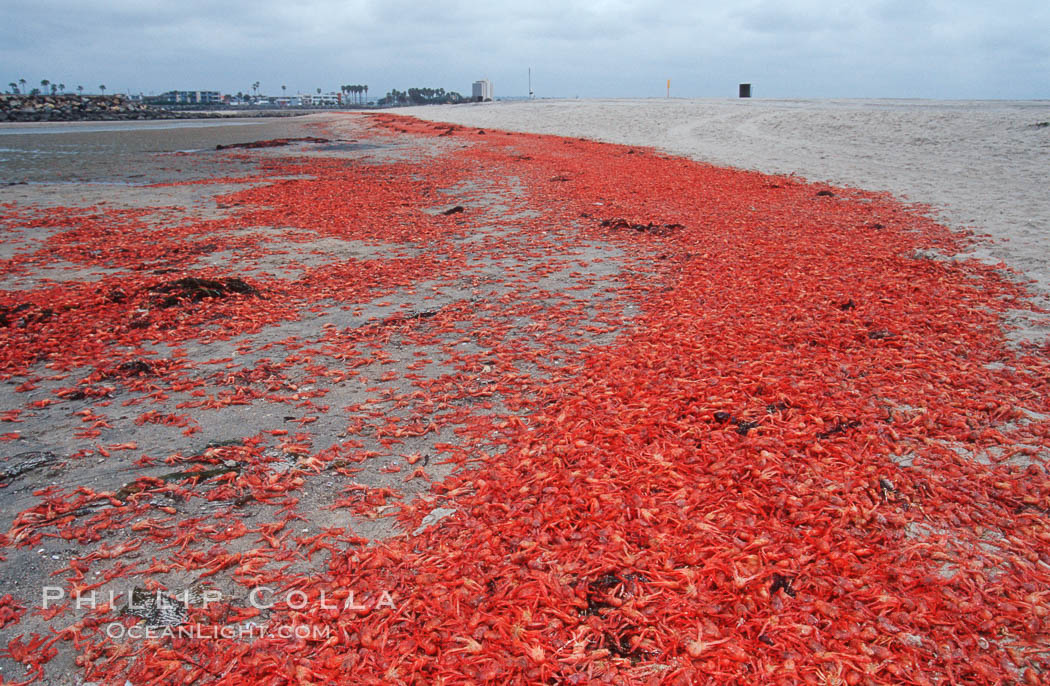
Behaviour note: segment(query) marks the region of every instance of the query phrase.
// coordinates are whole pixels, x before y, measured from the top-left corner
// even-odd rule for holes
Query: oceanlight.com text
[[[118,622],[112,622],[106,626],[106,636],[112,640],[125,639],[142,639],[153,640],[167,638],[203,640],[253,640],[267,637],[284,639],[315,640],[325,640],[331,636],[334,627],[323,625],[281,625],[270,627],[250,622],[242,625],[211,625],[191,624],[163,627],[153,627],[141,624],[126,626]]]

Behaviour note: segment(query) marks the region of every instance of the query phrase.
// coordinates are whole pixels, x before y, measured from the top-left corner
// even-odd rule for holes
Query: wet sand
[[[290,118],[250,118],[226,120],[121,122],[85,122],[41,124],[0,124],[0,184],[55,182],[155,183],[193,177],[193,170],[180,165],[178,152],[215,150],[215,146],[293,136],[324,120],[327,114]]]

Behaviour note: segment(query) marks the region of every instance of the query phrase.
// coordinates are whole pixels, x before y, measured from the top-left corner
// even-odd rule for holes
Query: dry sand
[[[990,234],[993,241],[979,247],[974,256],[996,263],[1002,261],[1036,281],[1044,293],[1050,292],[1050,125],[1050,101],[795,100],[653,99],[649,100],[549,100],[406,108],[395,112],[430,120],[518,131],[580,137],[632,145],[644,145],[715,164],[772,173],[797,174],[807,179],[892,193],[907,200],[930,205],[950,227]]]

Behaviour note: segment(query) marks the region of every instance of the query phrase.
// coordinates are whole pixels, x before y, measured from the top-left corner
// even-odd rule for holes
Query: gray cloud
[[[4,0],[0,13],[0,84],[25,77],[31,85],[45,78],[92,90],[105,82],[111,91],[156,92],[172,88],[215,88],[234,93],[260,80],[264,91],[332,89],[343,83],[369,83],[370,95],[421,84],[466,92],[472,80],[487,75],[501,95],[524,95],[528,67],[533,67],[535,91],[546,96],[622,97],[662,95],[666,78],[671,78],[674,96],[732,96],[738,81],[753,81],[757,95],[775,97],[866,97],[1050,98],[1050,41],[1044,36],[1050,13],[1044,1],[1010,0],[993,4],[974,0],[865,0],[850,4],[795,0],[745,0],[735,3],[624,0],[468,2],[464,0],[228,0],[220,4],[210,0]]]

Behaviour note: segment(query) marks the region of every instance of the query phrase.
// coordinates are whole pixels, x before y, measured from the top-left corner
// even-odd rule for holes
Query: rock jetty
[[[171,119],[222,117],[217,113],[183,112],[165,110],[127,99],[124,95],[89,96],[71,95],[22,95],[0,94],[0,122],[70,121],[83,120],[126,120]]]

